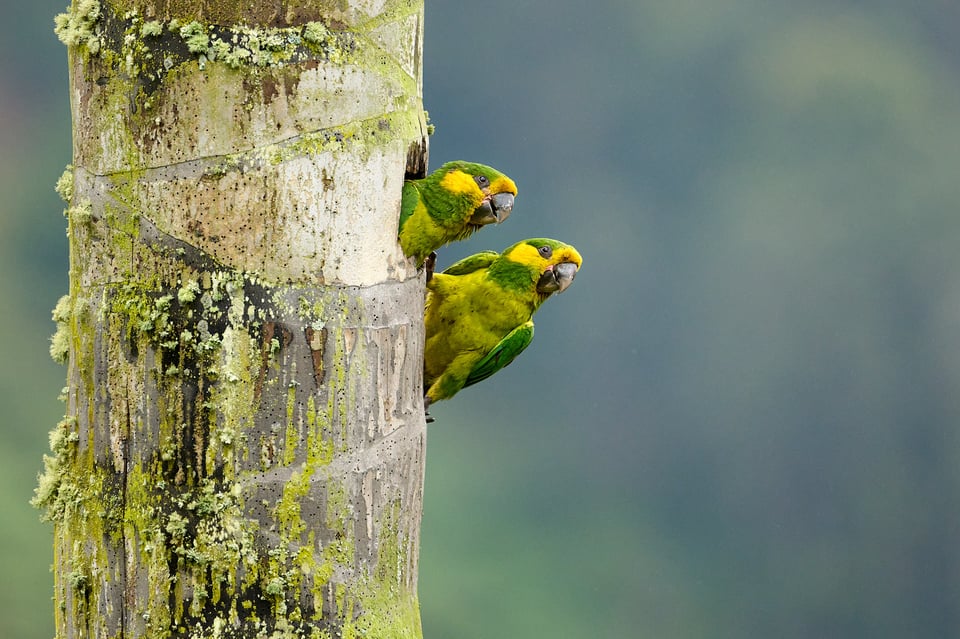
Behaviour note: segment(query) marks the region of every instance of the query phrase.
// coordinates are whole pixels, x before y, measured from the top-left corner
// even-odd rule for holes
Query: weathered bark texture
[[[420,71],[423,1],[364,0],[262,3],[75,0],[69,16],[58,19],[58,32],[70,47],[75,166],[60,184],[69,200],[70,294],[56,309],[68,362],[67,417],[50,436],[53,451],[36,497],[55,524],[55,578],[58,637],[421,637],[416,584],[425,443],[421,380],[423,280],[397,246],[396,227],[404,169],[423,170],[426,146]]]

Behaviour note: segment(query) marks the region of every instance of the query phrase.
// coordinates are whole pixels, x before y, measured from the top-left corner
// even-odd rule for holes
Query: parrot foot
[[[429,282],[432,278],[434,272],[437,256],[436,251],[432,251],[427,257],[424,262],[424,266],[426,273],[426,282]]]
[[[431,403],[431,400],[429,396],[424,396],[424,407],[426,423],[429,424],[434,422],[435,418],[429,414],[428,409]]]

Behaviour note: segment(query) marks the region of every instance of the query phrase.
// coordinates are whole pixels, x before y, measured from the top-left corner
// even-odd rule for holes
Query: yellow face
[[[546,271],[551,267],[563,263],[573,263],[579,269],[582,263],[582,257],[574,247],[559,243],[538,243],[534,239],[533,244],[527,242],[521,243],[515,246],[508,252],[507,257],[512,261],[534,267],[540,274]]]
[[[443,177],[440,183],[444,189],[457,194],[475,194],[481,197],[503,193],[517,194],[517,189],[514,181],[505,176],[500,176],[491,181],[484,176],[475,176],[458,169],[449,172]]]

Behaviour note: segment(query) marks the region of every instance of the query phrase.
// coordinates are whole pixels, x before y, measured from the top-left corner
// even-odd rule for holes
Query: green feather
[[[539,274],[533,267],[505,258],[494,261],[490,266],[488,271],[490,279],[505,289],[521,295],[535,295],[535,284]]]
[[[459,260],[443,271],[444,274],[453,275],[462,275],[476,271],[480,269],[487,268],[501,256],[495,251],[484,251]]]
[[[401,233],[406,222],[413,214],[420,199],[419,188],[416,182],[408,181],[404,183],[402,191],[401,210],[399,226]]]
[[[486,379],[511,363],[532,341],[534,333],[534,325],[532,321],[528,321],[509,333],[482,359],[472,368],[463,387],[466,387]]]

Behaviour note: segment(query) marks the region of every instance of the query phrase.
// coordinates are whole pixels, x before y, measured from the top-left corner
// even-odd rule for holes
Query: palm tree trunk
[[[396,244],[401,180],[426,168],[426,129],[421,101],[422,1],[272,3],[74,0],[72,9],[57,21],[59,35],[69,45],[74,142],[73,169],[60,184],[69,201],[70,293],[55,311],[68,368],[67,416],[51,435],[52,450],[35,499],[55,525],[55,584],[57,637],[421,637],[416,584],[425,446],[421,380],[423,280]]]

